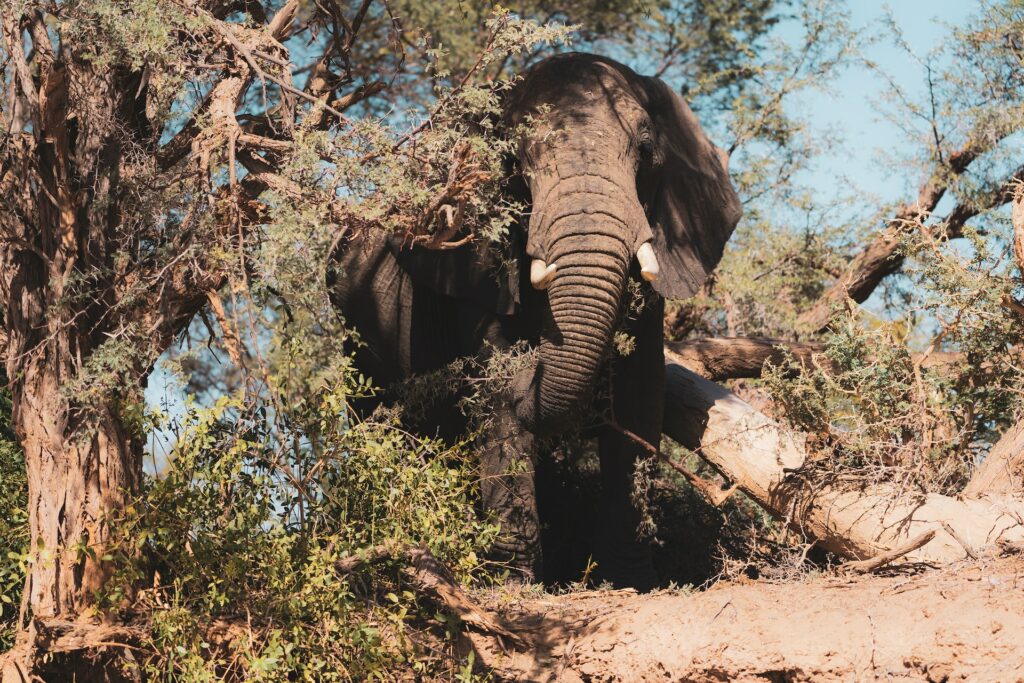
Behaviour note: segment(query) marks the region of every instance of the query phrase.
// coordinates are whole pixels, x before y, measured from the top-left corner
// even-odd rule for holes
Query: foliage
[[[113,582],[103,601],[113,609],[125,599],[120,588],[152,575],[152,586],[137,595],[134,605],[151,614],[153,635],[147,669],[156,680],[195,681],[228,677],[239,680],[364,680],[382,677],[399,665],[425,676],[456,666],[453,653],[430,653],[432,646],[447,650],[444,619],[403,585],[392,561],[350,574],[339,573],[337,562],[381,545],[426,547],[465,581],[478,572],[496,529],[478,518],[474,509],[473,468],[465,450],[414,438],[390,420],[355,421],[349,403],[370,390],[365,380],[351,371],[341,370],[331,383],[313,379],[284,364],[265,394],[256,397],[239,394],[222,397],[206,409],[194,403],[175,421],[176,443],[165,470],[152,481],[125,521],[126,541],[120,552],[121,580]]]
[[[11,402],[7,390],[0,392],[0,650],[4,650],[12,645],[17,622],[21,592],[24,582],[24,555],[28,540],[28,525],[26,505],[27,486],[24,457],[10,424]]]
[[[841,318],[842,324],[828,339],[821,361],[809,372],[794,361],[786,366],[771,368],[766,377],[766,388],[792,424],[811,435],[819,459],[815,468],[832,476],[894,480],[924,490],[954,494],[964,486],[973,466],[1014,420],[1019,410],[1022,381],[1018,360],[1019,320],[1006,312],[1006,302],[1021,285],[1014,267],[991,251],[992,243],[973,229],[967,233],[973,248],[966,257],[948,243],[940,243],[924,228],[907,236],[903,250],[915,256],[915,264],[907,273],[915,282],[911,306],[932,323],[932,332],[922,352],[911,354],[913,329],[902,323],[874,320],[856,311]]]
[[[729,172],[743,203],[743,215],[711,280],[693,300],[670,303],[667,309],[667,331],[672,338],[684,338],[690,334],[771,336],[791,339],[798,316],[817,299],[845,262],[844,254],[861,243],[865,230],[857,230],[867,217],[848,211],[860,197],[820,197],[804,183],[818,155],[836,142],[816,137],[811,114],[794,112],[789,101],[813,91],[827,91],[835,77],[858,60],[867,39],[851,27],[848,13],[843,4],[817,1],[797,3],[792,14],[781,17],[798,36],[787,42],[769,34],[736,70],[748,77],[724,90],[730,97],[720,106],[710,108],[719,116],[704,118],[714,140],[730,154]],[[703,97],[697,90],[695,101],[699,105]],[[723,91],[713,89],[708,92],[720,97]]]
[[[63,244],[44,230],[52,198],[21,201],[23,189],[43,186],[18,163],[37,152],[27,142],[42,124],[71,120],[90,145],[67,157],[88,186],[70,194],[66,214],[87,217],[76,234],[93,236],[74,252],[94,256],[68,265],[62,297],[47,303],[35,329],[71,330],[75,352],[61,391],[77,413],[139,415],[139,390],[157,357],[169,351],[196,395],[162,420],[174,448],[124,516],[122,545],[108,549],[120,573],[102,595],[101,606],[151,618],[149,674],[165,680],[353,680],[450,674],[461,665],[440,633],[458,626],[409,591],[395,562],[339,573],[337,562],[385,543],[426,545],[467,583],[478,578],[495,529],[475,516],[471,440],[453,446],[409,436],[402,421],[441,392],[456,393],[470,416],[487,417],[487,394],[525,361],[520,349],[412,381],[406,408],[357,420],[351,406],[373,393],[372,380],[354,373],[350,354],[360,341],[329,309],[323,287],[327,257],[342,227],[382,229],[434,248],[470,241],[499,246],[524,207],[508,201],[502,186],[515,134],[497,134],[501,98],[525,66],[566,45],[604,52],[683,89],[731,160],[746,213],[714,278],[694,301],[670,304],[670,333],[793,337],[801,315],[817,302],[894,207],[849,213],[859,196],[818,198],[800,183],[827,141],[813,138],[809,121],[787,106],[794,95],[826,85],[865,45],[839,2],[760,0],[623,0],[619,2],[525,0],[503,8],[484,0],[296,4],[295,31],[270,39],[264,25],[288,3],[94,0],[59,4],[28,2],[4,11],[2,127],[4,196],[15,209],[1,216],[5,247]],[[919,61],[930,89],[926,103],[894,90],[890,100],[920,144],[918,158],[900,161],[909,174],[946,179],[955,202],[976,217],[965,229],[945,235],[946,220],[923,215],[900,234],[910,265],[883,315],[840,310],[817,368],[770,368],[763,383],[784,418],[813,437],[818,473],[835,478],[897,480],[925,490],[956,492],[975,462],[1019,411],[1018,321],[1006,309],[1021,297],[1021,279],[1001,255],[1010,239],[1005,217],[990,209],[1006,201],[1006,168],[1020,157],[1011,142],[1022,121],[1019,2],[992,2],[948,44],[949,70],[931,56]],[[703,535],[666,512],[684,505],[725,537],[723,555],[755,555],[758,531],[774,529],[742,502],[730,502],[722,516],[680,491],[677,475],[651,467],[638,482],[667,574],[688,582],[729,565],[729,558],[688,569],[670,550]],[[26,540],[24,463],[6,424],[0,426],[0,596],[8,641]],[[38,113],[61,98],[30,102],[43,88],[51,37],[75,80],[63,109]],[[950,155],[977,142],[982,159],[968,173],[952,173]],[[796,41],[783,41],[774,32],[781,24],[798,27]],[[139,417],[132,428],[157,433],[156,419]],[[931,362],[947,353],[961,354],[953,366]],[[629,354],[633,340],[619,334],[616,349]],[[26,84],[14,56],[30,60]],[[173,348],[183,334],[194,349]],[[44,84],[60,90],[55,70]],[[57,167],[40,153],[40,168]]]
[[[1021,265],[1010,258],[1014,233],[1003,204],[1020,193],[1018,177],[1012,170],[1020,148],[1015,134],[1021,129],[1020,57],[1015,42],[1024,24],[1018,3],[985,3],[969,27],[957,30],[941,50],[919,58],[929,100],[921,103],[894,86],[890,96],[891,115],[921,140],[919,165],[931,187],[948,186],[956,204],[945,218],[924,214],[893,225],[907,267],[890,285],[883,315],[852,307],[837,311],[824,355],[809,373],[794,364],[771,370],[765,386],[791,423],[810,434],[820,459],[814,466],[823,475],[855,479],[887,479],[923,490],[957,493],[1000,434],[1020,417],[1021,374],[1019,368],[1019,301],[1022,292]],[[962,154],[981,154],[965,173],[951,166],[947,160]],[[895,25],[889,27],[898,46],[912,54]]]
[[[767,370],[763,384],[777,413],[811,437],[817,475],[857,486],[867,480],[893,481],[921,490],[954,493],[961,489],[976,463],[1020,413],[1019,328],[1020,272],[1009,256],[1014,237],[1004,205],[1020,192],[1021,56],[1017,40],[1024,24],[1019,2],[985,2],[967,25],[951,30],[951,37],[928,55],[916,55],[893,23],[872,40],[890,40],[920,67],[923,98],[890,83],[885,112],[916,144],[913,158],[886,158],[887,165],[898,164],[915,194],[919,183],[953,200],[946,216],[906,212],[916,194],[903,205],[864,208],[862,196],[818,198],[799,183],[817,149],[804,122],[763,108],[768,92],[752,98],[752,108],[739,107],[730,120],[742,139],[743,124],[764,116],[765,134],[738,154],[738,178],[746,212],[714,277],[696,299],[670,307],[667,328],[672,335],[746,335],[792,339],[802,332],[801,318],[848,269],[881,230],[892,230],[904,268],[886,279],[879,294],[862,308],[851,301],[835,308],[831,329],[820,337],[825,349],[811,368],[795,361]],[[800,9],[807,43],[803,48],[781,48],[788,57],[769,60],[764,76],[776,93],[797,92],[857,59],[881,74],[882,69],[862,48],[869,41],[846,33],[842,11],[809,2]],[[971,160],[965,171],[951,163],[958,155]]]

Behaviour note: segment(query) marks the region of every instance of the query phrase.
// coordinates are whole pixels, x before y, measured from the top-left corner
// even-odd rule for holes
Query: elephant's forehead
[[[643,113],[643,107],[637,100],[634,85],[622,72],[606,63],[580,59],[564,59],[543,65],[533,72],[523,85],[522,109],[537,119],[546,121],[554,125],[563,126],[573,123],[587,123],[593,120],[620,117],[630,120]]]
[[[548,101],[540,100],[532,113],[532,121],[528,127],[528,138],[530,142],[557,147],[566,142],[575,148],[590,146],[601,147],[610,145],[616,138],[628,138],[634,135],[640,122],[646,118],[646,112],[631,94],[620,88],[610,88],[574,86],[554,96]]]

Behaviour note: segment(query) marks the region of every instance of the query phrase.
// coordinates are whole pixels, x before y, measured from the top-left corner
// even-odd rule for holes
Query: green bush
[[[9,648],[13,643],[24,579],[24,558],[28,540],[27,499],[27,486],[23,453],[17,443],[10,425],[11,406],[9,394],[4,390],[0,395],[0,652]],[[7,378],[2,378],[4,386]]]
[[[138,592],[132,607],[150,615],[153,653],[146,669],[154,680],[359,680],[392,678],[397,668],[426,675],[458,666],[444,638],[448,622],[403,585],[396,562],[383,562],[349,575],[338,574],[337,561],[383,544],[426,547],[466,582],[483,567],[482,555],[495,536],[496,526],[479,521],[474,508],[473,469],[463,450],[410,436],[390,414],[360,421],[353,418],[349,400],[370,390],[365,379],[344,371],[335,385],[326,384],[302,396],[289,381],[258,394],[239,392],[204,408],[193,402],[175,422],[177,441],[164,472],[148,481],[144,494],[129,511],[120,555],[122,575],[103,598],[110,609],[124,603],[123,588],[144,579],[152,585]],[[286,413],[277,410],[289,399]]]

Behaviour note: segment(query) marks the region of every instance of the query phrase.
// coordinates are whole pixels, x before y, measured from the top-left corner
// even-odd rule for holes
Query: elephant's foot
[[[541,579],[542,555],[539,539],[514,539],[504,538],[495,542],[489,553],[489,559],[503,567],[508,569],[508,581],[514,583],[532,583]]]

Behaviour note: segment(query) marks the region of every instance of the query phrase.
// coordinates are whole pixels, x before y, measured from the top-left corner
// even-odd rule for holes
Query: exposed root
[[[142,681],[142,675],[132,651],[138,651],[149,633],[145,629],[130,625],[92,623],[88,621],[72,622],[56,619],[32,619],[27,630],[21,633],[14,648],[0,656],[0,683],[36,683],[40,681],[100,681],[113,683]]]
[[[932,529],[921,534],[906,544],[887,552],[882,553],[870,559],[846,562],[841,568],[847,572],[867,573],[883,567],[922,547],[934,538],[936,531]]]

